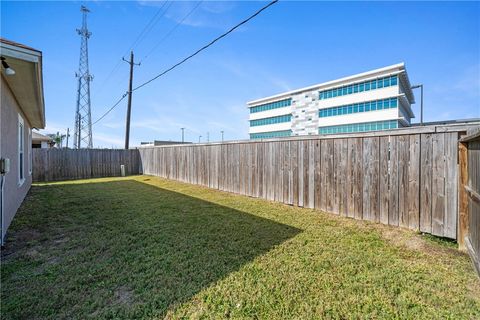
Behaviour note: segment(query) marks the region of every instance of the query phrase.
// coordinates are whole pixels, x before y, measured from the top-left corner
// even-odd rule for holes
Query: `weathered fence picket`
[[[52,148],[50,149],[33,149],[32,158],[33,167],[32,172],[33,182],[40,182],[53,181],[120,176],[121,174],[121,165],[125,166],[126,175],[141,174],[141,165],[138,150],[134,149],[128,150],[98,149],[60,149]]]
[[[472,131],[468,135],[462,138],[459,147],[459,180],[460,184],[459,191],[459,218],[458,241],[460,249],[466,249],[470,256],[474,266],[480,277],[480,130]]]
[[[457,198],[458,182],[458,157],[457,152],[459,135],[465,132],[465,127],[445,126],[431,126],[371,133],[316,137],[304,137],[258,141],[242,141],[222,143],[160,146],[139,148],[144,173],[246,195],[298,206],[315,208],[344,216],[407,228],[453,239],[457,239],[458,202]]]
[[[459,240],[461,247],[468,228],[470,243],[476,252],[480,251],[480,214],[474,213],[469,217],[466,212],[478,212],[478,163],[478,135],[461,145],[459,158],[459,138],[470,126],[431,126],[369,133],[250,141],[146,147],[133,150],[83,149],[79,150],[63,149],[33,149],[33,181],[50,181],[115,176],[121,176],[120,166],[124,164],[127,175],[143,173],[249,196],[263,198],[296,206],[314,208],[343,216],[407,228]],[[459,172],[459,163],[474,173],[469,173],[467,182],[465,170]]]

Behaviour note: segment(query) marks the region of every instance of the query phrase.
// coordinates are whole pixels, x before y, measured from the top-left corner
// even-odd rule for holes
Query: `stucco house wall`
[[[1,137],[0,142],[0,149],[1,157],[10,159],[10,171],[4,176],[3,197],[3,208],[2,239],[5,235],[6,231],[10,225],[16,212],[21,204],[31,186],[32,181],[31,168],[31,126],[27,118],[20,108],[11,90],[2,75],[1,80],[0,132]],[[19,136],[18,132],[19,120],[20,115],[24,123],[24,181],[20,184],[19,177],[19,156],[18,143]]]
[[[38,50],[0,37],[0,50],[2,61],[0,68],[0,156],[0,164],[11,163],[8,172],[0,172],[1,181],[0,216],[1,225],[0,240],[1,244],[5,246],[5,237],[17,211],[31,187],[32,179],[32,128],[39,129],[45,128],[45,108],[43,88],[42,53]],[[20,158],[20,149],[24,150]],[[19,172],[23,172],[22,177]]]

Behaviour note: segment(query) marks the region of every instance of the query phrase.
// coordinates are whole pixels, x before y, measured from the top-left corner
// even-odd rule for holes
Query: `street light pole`
[[[185,127],[181,128],[182,132],[182,143],[184,143],[184,132],[185,128],[183,128]]]
[[[69,136],[70,136],[69,132],[69,128],[67,128],[66,143],[66,149],[68,149]]]
[[[418,84],[420,85],[415,85],[411,87],[411,89],[415,89],[420,88],[421,90],[421,102],[420,119],[420,123],[423,127],[423,84]]]
[[[200,144],[202,136],[200,135],[199,134],[199,139],[198,141]]]
[[[221,134],[221,139],[223,140],[221,140],[223,144],[224,140],[224,132],[222,129]]]

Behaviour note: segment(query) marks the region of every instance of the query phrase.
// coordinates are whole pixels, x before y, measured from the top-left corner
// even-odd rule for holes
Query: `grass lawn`
[[[265,319],[296,318],[322,318],[357,319],[361,318],[480,319],[480,280],[476,277],[467,255],[456,251],[456,244],[404,230],[339,217],[332,215],[146,176],[43,184],[33,187],[11,226],[6,247],[2,252],[1,281],[1,319],[66,318],[261,318]]]

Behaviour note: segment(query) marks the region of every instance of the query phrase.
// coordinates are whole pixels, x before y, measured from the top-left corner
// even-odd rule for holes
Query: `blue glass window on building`
[[[354,113],[365,112],[394,108],[398,107],[398,98],[390,98],[386,99],[365,102],[335,107],[332,107],[319,110],[319,117],[328,117],[332,116],[350,114]]]
[[[351,85],[325,90],[319,92],[319,99],[327,99],[335,97],[347,95],[355,93],[373,90],[392,86],[396,86],[398,83],[398,75],[392,75],[394,76],[383,77],[378,79],[366,81]]]
[[[292,132],[291,130],[286,130],[282,131],[265,132],[259,133],[251,133],[250,135],[250,139],[265,139],[282,137],[286,137],[291,136]]]
[[[290,114],[286,115],[279,116],[266,118],[254,120],[250,120],[250,127],[257,126],[274,124],[288,122],[292,121],[291,120],[292,115]]]
[[[253,107],[250,108],[250,113],[254,113],[264,111],[285,107],[291,106],[292,100],[291,98],[287,99],[264,104]]]
[[[321,127],[318,130],[319,134],[325,135],[330,134],[350,133],[372,131],[394,129],[398,128],[398,120],[387,120],[385,121],[381,121],[362,123],[350,124],[340,125]]]

